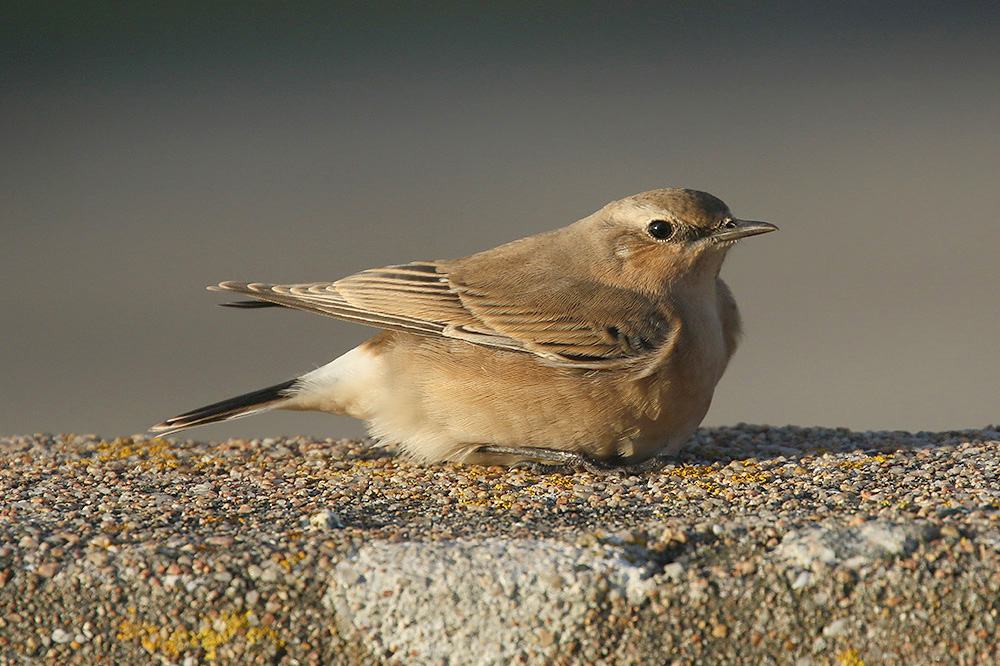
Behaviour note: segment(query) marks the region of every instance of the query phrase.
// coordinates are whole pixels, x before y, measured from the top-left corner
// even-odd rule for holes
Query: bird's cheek
[[[662,262],[657,261],[647,253],[633,253],[621,266],[619,272],[619,281],[630,288],[643,290],[656,289],[662,280],[662,275],[664,268]]]
[[[613,255],[619,260],[623,262],[627,261],[633,255],[633,244],[627,238],[620,238],[615,241],[613,248]]]

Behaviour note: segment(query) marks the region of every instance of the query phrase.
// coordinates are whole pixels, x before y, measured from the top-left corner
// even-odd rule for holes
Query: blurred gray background
[[[723,269],[744,314],[746,337],[717,392],[707,424],[744,422],[909,430],[981,427],[1000,420],[1000,276],[997,259],[1000,242],[1000,22],[988,3],[521,3],[374,3],[372,8],[316,3],[5,3],[2,10],[0,205],[0,433],[95,432],[107,436],[130,434],[181,411],[283,380],[322,364],[373,334],[371,329],[292,311],[235,311],[214,306],[226,298],[204,287],[225,279],[282,282],[332,280],[361,269],[412,260],[461,256],[577,220],[617,197],[674,185],[708,190],[724,199],[738,216],[771,221],[782,231],[740,243]],[[339,437],[363,432],[351,419],[316,414],[276,413],[191,431],[198,439],[299,434]]]

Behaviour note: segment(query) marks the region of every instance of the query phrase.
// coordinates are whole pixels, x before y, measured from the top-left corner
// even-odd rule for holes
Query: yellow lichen
[[[228,611],[213,619],[202,614],[197,632],[184,627],[157,626],[151,623],[126,620],[121,623],[117,636],[118,640],[139,640],[145,649],[151,654],[160,654],[174,659],[186,650],[201,648],[205,651],[205,660],[216,661],[218,648],[236,640],[242,640],[249,644],[268,643],[276,647],[284,646],[285,642],[274,628],[254,626],[249,621],[250,611],[242,613]]]
[[[855,649],[851,649],[842,652],[837,655],[837,658],[841,666],[866,666],[865,662],[860,656],[859,652]]]
[[[134,458],[137,463],[147,463],[159,469],[176,468],[181,464],[178,458],[173,452],[172,444],[164,439],[158,438],[144,442],[137,443],[130,437],[119,437],[112,441],[102,440],[96,444],[94,456],[77,460],[74,464],[88,466],[97,463],[105,463],[120,460],[128,460]]]
[[[282,567],[287,571],[291,570],[292,566],[302,561],[306,556],[305,552],[299,551],[294,553],[289,557],[280,557],[275,559],[276,563]]]
[[[876,454],[878,455],[864,457],[859,459],[846,461],[839,463],[838,467],[842,469],[859,469],[874,463],[880,464],[888,461],[894,458],[894,454]]]

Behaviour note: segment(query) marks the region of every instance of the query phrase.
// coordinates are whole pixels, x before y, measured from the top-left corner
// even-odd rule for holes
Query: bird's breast
[[[729,352],[726,343],[723,316],[715,289],[694,292],[679,301],[677,322],[679,329],[671,366],[674,376],[683,377],[689,389],[698,392],[707,391],[710,396],[728,364]]]

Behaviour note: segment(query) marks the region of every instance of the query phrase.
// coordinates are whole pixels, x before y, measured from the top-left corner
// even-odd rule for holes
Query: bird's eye
[[[732,229],[737,228],[738,224],[737,220],[732,219],[728,219],[723,223],[722,227],[725,229]]]
[[[647,227],[648,233],[654,238],[660,240],[668,239],[673,233],[673,228],[671,224],[664,220],[654,220],[649,223]]]

